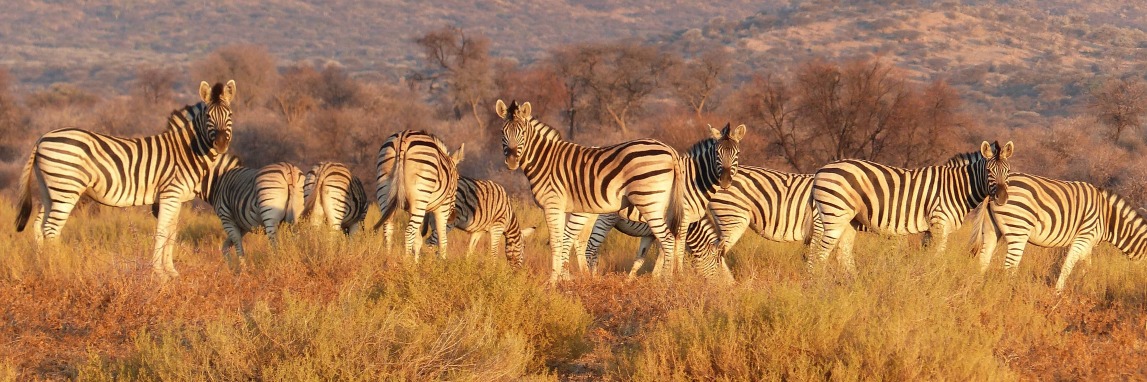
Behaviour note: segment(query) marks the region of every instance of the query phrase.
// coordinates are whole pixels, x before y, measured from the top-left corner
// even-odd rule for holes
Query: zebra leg
[[[823,264],[827,259],[829,255],[837,246],[846,230],[852,229],[848,223],[843,225],[831,227],[831,228],[826,225],[820,234],[814,234],[814,239],[817,235],[820,238],[811,242],[806,260],[808,268],[812,271],[819,264]]]
[[[478,243],[484,233],[480,231],[481,232],[476,232],[469,235],[468,245],[466,253],[467,258],[471,257],[476,248]],[[494,242],[493,238],[493,234],[491,234],[491,245]]]
[[[439,258],[445,259],[446,258],[448,242],[448,233],[449,227],[448,223],[450,215],[453,211],[453,205],[444,205],[435,210],[433,214],[436,226],[435,231],[439,233],[439,239],[438,254]]]
[[[586,223],[591,219],[597,218],[598,214],[586,213],[572,213],[566,221],[562,243],[561,252],[565,262],[568,262],[574,242],[580,235]],[[561,276],[565,280],[571,278],[567,267]],[[591,272],[595,270],[596,264],[590,267]]]
[[[176,198],[161,198],[159,202],[157,224],[156,241],[152,260],[153,272],[160,276],[162,280],[178,277],[178,273],[174,268],[172,256],[177,225],[177,221],[181,207],[181,203]]]
[[[981,230],[981,236],[979,240],[980,249],[977,255],[979,262],[981,273],[985,273],[989,267],[992,258],[998,244],[999,238],[995,229],[989,227],[986,229]],[[972,240],[976,240],[978,238],[972,238]]]
[[[490,257],[496,258],[503,245],[504,235],[504,227],[496,225],[489,230],[489,237]],[[476,247],[477,241],[472,238],[471,248]],[[480,236],[480,232],[479,234],[476,236]]]
[[[620,218],[617,214],[600,214],[595,222],[589,238],[586,245],[586,249],[584,253],[587,265],[591,274],[596,275],[599,252],[600,248],[604,241],[606,236],[615,226]],[[642,244],[645,239],[643,238]]]
[[[1092,238],[1080,237],[1074,241],[1062,267],[1056,283],[1056,294],[1062,293],[1067,279],[1074,268],[1078,261],[1083,260],[1088,258],[1092,250],[1094,244]]]
[[[33,233],[33,237],[37,245],[42,245],[44,241],[44,228],[43,224],[45,213],[43,204],[41,204],[31,226]]]
[[[393,248],[393,242],[394,224],[392,219],[387,219],[385,223],[384,222],[383,235],[384,245],[388,252]]]
[[[950,231],[949,227],[943,220],[936,219],[931,223],[929,232],[925,237],[926,239],[930,239],[926,246],[933,255],[941,255],[946,249],[947,242]]]
[[[1029,233],[1023,232],[1025,233],[1007,233],[1003,236],[1007,246],[1007,254],[1004,261],[1004,269],[1010,272],[1014,273],[1016,268],[1021,260],[1026,244],[1028,243]]]
[[[732,217],[719,220],[719,228],[723,239],[721,243],[722,249],[722,253],[727,253],[731,249],[744,233],[747,229],[750,223],[749,219],[746,215],[745,217]]]
[[[233,260],[230,253],[231,246],[236,246],[239,256],[243,256],[243,253],[241,249],[241,236],[237,234],[238,230],[234,221],[234,220],[225,214],[221,214],[220,218],[221,224],[224,230],[225,238],[221,251],[224,258],[228,265],[233,265]]]
[[[64,194],[56,193],[56,195],[48,196],[60,198],[55,201],[51,199],[45,198],[41,210],[46,212],[43,216],[41,236],[43,241],[51,241],[59,237],[70,215],[79,199],[79,195]]]
[[[839,240],[839,259],[842,265],[849,274],[856,275],[857,271],[853,255],[853,248],[857,232],[858,231],[849,224],[842,234]]]
[[[546,208],[545,212],[547,225],[549,229],[549,240],[551,248],[551,260],[552,272],[549,282],[552,286],[561,278],[568,278],[568,271],[565,266],[568,260],[568,253],[562,253],[563,242],[565,239],[564,232],[567,216],[565,212],[558,208]]]

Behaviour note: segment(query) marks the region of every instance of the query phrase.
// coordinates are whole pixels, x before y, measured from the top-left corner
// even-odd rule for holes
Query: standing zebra
[[[551,284],[569,276],[566,264],[569,258],[569,248],[588,220],[596,214],[616,212],[629,205],[635,205],[660,242],[667,259],[673,258],[685,231],[683,197],[683,174],[676,151],[671,147],[653,139],[636,140],[601,148],[586,147],[562,139],[557,131],[532,117],[530,103],[507,105],[499,99],[496,104],[496,114],[504,120],[502,140],[506,166],[511,170],[521,169],[529,181],[535,200],[544,210],[550,235],[553,272],[550,279]]]
[[[709,203],[718,192],[718,186],[722,190],[728,190],[738,172],[739,144],[746,132],[745,124],[733,128],[727,125],[721,131],[708,126],[709,137],[693,145],[684,156],[680,156],[680,165],[684,170],[684,179],[691,185],[684,189],[684,206],[687,223],[693,223],[708,217]],[[608,232],[612,229],[619,219],[601,215],[596,221],[586,249],[586,260],[591,272],[596,272],[597,251]],[[612,215],[628,221],[640,221],[641,217],[635,207],[631,205]],[[647,236],[643,236],[641,247],[646,248],[653,238],[651,230]],[[634,226],[632,230],[646,232],[639,226]],[[635,267],[640,267],[640,263],[635,263]],[[631,275],[637,270],[633,268]]]
[[[1056,284],[1056,292],[1061,292],[1069,275],[1079,260],[1088,260],[1094,246],[1100,241],[1110,242],[1133,260],[1141,259],[1147,252],[1147,220],[1137,206],[1118,194],[1084,182],[1056,180],[1022,173],[1013,173],[1008,177],[1009,196],[1005,204],[993,205],[986,203],[978,208],[974,219],[973,250],[978,252],[982,272],[987,270],[999,238],[1003,238],[1008,248],[1004,265],[1006,269],[1013,269],[1020,261],[1027,243],[1045,247],[1070,247]]]
[[[904,169],[856,159],[842,160],[828,164],[817,171],[813,183],[812,199],[825,229],[814,241],[808,260],[810,266],[825,259],[839,241],[841,261],[850,272],[855,272],[852,249],[858,225],[877,232],[899,235],[927,232],[925,240],[926,245],[933,240],[937,254],[945,249],[948,234],[958,228],[969,211],[990,196],[1000,205],[1007,201],[1009,164],[1007,160],[1013,153],[1013,145],[1010,141],[1002,148],[984,141],[979,152],[959,154],[943,165],[913,169]]]
[[[521,229],[504,187],[492,181],[477,179],[460,176],[457,190],[453,221],[448,223],[448,228],[458,228],[470,234],[469,245],[466,254],[468,258],[484,233],[490,233],[490,255],[498,254],[501,241],[505,238],[505,258],[517,267],[524,265],[523,248],[523,238],[533,233],[534,227]],[[421,231],[425,236],[434,224],[434,215],[429,215]],[[431,236],[427,242],[431,245],[438,245],[437,232],[430,232]]]
[[[19,191],[20,209],[16,221],[17,232],[24,229],[33,209],[32,192],[38,185],[42,202],[36,218],[37,242],[58,238],[74,206],[83,195],[102,204],[119,207],[153,205],[158,219],[152,262],[153,271],[163,279],[179,276],[172,262],[172,240],[175,236],[178,216],[183,202],[193,199],[203,178],[220,155],[227,152],[232,136],[232,114],[229,106],[235,95],[235,81],[229,81],[226,85],[201,83],[199,91],[202,102],[171,112],[166,131],[158,135],[139,138],[120,138],[72,128],[51,131],[40,137],[22,172]]]
[[[418,234],[428,212],[435,214],[436,231],[441,235],[438,250],[439,257],[445,258],[447,245],[447,224],[455,207],[459,175],[456,166],[464,157],[464,144],[451,156],[443,142],[431,134],[421,131],[406,130],[389,136],[380,149],[376,165],[378,177],[376,195],[382,214],[374,229],[385,223],[384,237],[389,248],[392,229],[391,216],[396,209],[401,208],[409,212],[411,216],[406,232],[405,253],[412,255],[417,263],[419,259],[422,241]]]
[[[263,226],[272,246],[276,243],[277,226],[282,222],[294,223],[297,215],[303,208],[303,200],[304,178],[299,169],[292,164],[280,162],[257,169],[241,167],[238,158],[227,154],[218,163],[208,178],[204,181],[200,197],[212,205],[223,226],[226,236],[221,249],[223,255],[230,264],[230,250],[233,245],[241,261],[245,254],[242,243],[242,236],[258,227]]]
[[[354,176],[346,166],[340,163],[322,162],[313,167],[306,175],[303,188],[304,200],[302,219],[310,219],[313,225],[318,226],[324,225],[349,235],[359,231],[369,206],[369,200],[366,195],[361,180]]]

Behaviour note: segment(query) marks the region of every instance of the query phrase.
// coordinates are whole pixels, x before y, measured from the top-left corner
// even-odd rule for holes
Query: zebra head
[[[1009,141],[1001,148],[997,142],[991,142],[983,141],[981,147],[981,153],[987,160],[985,165],[987,170],[988,190],[988,195],[995,201],[997,205],[1003,205],[1007,202],[1008,196],[1008,186],[1007,182],[1010,169],[1010,164],[1007,159],[1012,156],[1014,149],[1013,142]]]
[[[496,104],[496,114],[504,120],[502,142],[506,165],[509,170],[515,170],[519,167],[524,151],[531,118],[531,106],[529,102],[519,104],[513,101],[507,106],[500,98]]]
[[[733,177],[737,174],[739,166],[738,160],[740,151],[739,144],[746,132],[746,126],[742,124],[734,128],[730,128],[731,124],[727,124],[721,131],[708,126],[713,139],[717,141],[716,150],[718,185],[722,190],[726,190],[731,186]]]
[[[217,83],[213,86],[204,81],[201,85],[199,90],[202,101],[206,104],[206,127],[205,136],[215,154],[227,153],[232,137],[232,113],[229,106],[234,97],[236,88],[234,80],[229,80],[227,84]]]

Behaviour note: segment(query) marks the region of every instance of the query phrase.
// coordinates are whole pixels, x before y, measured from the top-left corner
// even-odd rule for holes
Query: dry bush
[[[223,82],[235,79],[237,87],[236,105],[241,105],[246,109],[264,106],[269,102],[278,80],[276,58],[270,54],[266,48],[260,45],[244,44],[238,44],[221,47],[203,58],[192,63],[191,68],[192,78],[197,81],[206,81],[210,83]]]

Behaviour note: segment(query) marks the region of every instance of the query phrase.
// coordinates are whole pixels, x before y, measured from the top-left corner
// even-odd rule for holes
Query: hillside
[[[1034,112],[1044,116],[1061,116],[1076,112],[1072,109],[1097,76],[1144,73],[1147,49],[1143,49],[1147,36],[1143,29],[1147,22],[1141,13],[1133,12],[1124,3],[1102,2],[1085,4],[1060,1],[1049,4],[1022,2],[972,6],[948,2],[917,6],[886,6],[875,4],[844,6],[810,4],[769,9],[743,19],[709,24],[700,29],[682,31],[664,38],[680,46],[708,41],[734,46],[741,60],[754,71],[779,71],[816,58],[841,59],[874,54],[891,61],[920,80],[944,78],[959,88],[964,99],[1012,125],[1023,125],[1026,121],[1022,117]]]
[[[698,21],[720,16],[731,19],[756,12],[762,3],[742,0],[719,4],[683,1],[651,2],[641,0],[580,2],[557,0],[532,1],[521,4],[503,1],[481,2],[443,1],[428,3],[413,1],[322,1],[280,0],[272,2],[239,0],[221,2],[97,0],[93,1],[24,1],[19,12],[0,12],[0,66],[9,68],[20,81],[38,87],[57,82],[77,82],[92,86],[121,83],[130,79],[137,65],[162,63],[183,66],[226,44],[251,43],[265,46],[285,63],[338,61],[360,76],[390,78],[406,73],[421,53],[411,42],[415,36],[450,23],[491,37],[493,54],[530,61],[552,46],[588,40],[644,37],[693,26]]]

